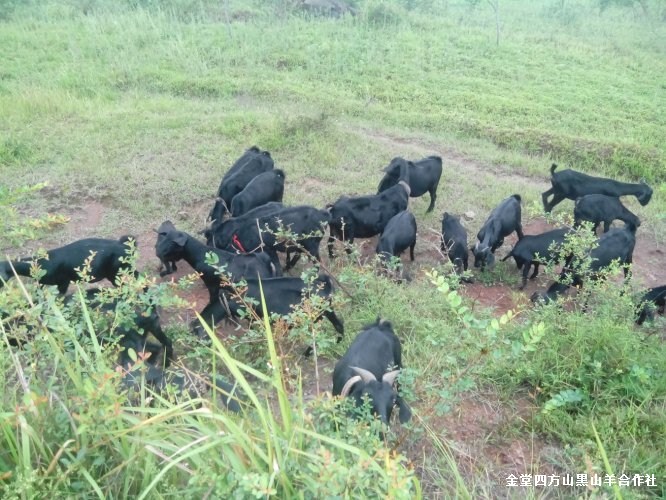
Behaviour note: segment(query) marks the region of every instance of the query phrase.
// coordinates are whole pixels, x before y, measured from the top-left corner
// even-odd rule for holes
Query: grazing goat
[[[534,271],[530,279],[535,279],[538,274],[539,264],[545,264],[557,257],[559,251],[559,247],[564,243],[565,237],[570,231],[569,229],[556,229],[537,235],[527,235],[518,241],[510,252],[501,261],[505,261],[511,257],[513,257],[519,270],[522,269],[522,283],[519,289],[522,290],[526,285],[530,268],[534,264]]]
[[[12,265],[17,275],[30,276],[33,261],[44,271],[44,275],[39,278],[39,283],[43,285],[56,285],[60,294],[65,294],[71,281],[79,281],[80,277],[78,269],[83,269],[86,260],[94,254],[90,266],[89,278],[91,282],[96,282],[106,278],[113,283],[121,269],[131,270],[131,265],[120,260],[127,256],[128,247],[126,244],[132,237],[125,236],[117,240],[91,238],[79,240],[64,246],[48,251],[46,258],[38,258],[34,257],[13,261],[0,262],[0,288],[4,282],[13,276]]]
[[[666,285],[648,289],[646,293],[642,297],[639,304],[638,314],[635,322],[639,325],[643,324],[646,320],[651,321],[653,320],[654,316],[653,308],[655,308],[663,314],[665,312],[666,304]]]
[[[218,189],[216,202],[208,217],[213,220],[221,220],[228,211],[234,197],[239,193],[257,176],[274,168],[274,163],[269,151],[256,151],[251,148],[238,161],[232,168],[233,172],[231,175],[225,175]],[[245,158],[243,162],[240,161]]]
[[[246,404],[246,399],[242,395],[238,386],[229,383],[218,376],[212,381],[207,377],[180,371],[166,370],[161,367],[146,363],[139,367],[123,351],[118,362],[123,368],[123,385],[130,393],[140,391],[142,380],[154,390],[164,393],[168,392],[169,387],[174,388],[178,397],[186,394],[191,398],[203,397],[209,399],[208,394],[211,393],[218,396],[222,406],[235,413],[242,412],[242,404]]]
[[[628,223],[624,228],[614,228],[597,239],[597,246],[590,251],[589,279],[597,280],[603,277],[602,270],[608,267],[614,260],[625,266],[623,272],[626,279],[629,275],[629,270],[627,266],[633,262],[633,252],[635,245],[635,237],[636,227]],[[570,286],[583,287],[583,277],[576,269],[573,256],[569,256],[560,274],[560,278],[549,287],[545,293],[535,292],[531,298],[532,302],[539,300],[550,302],[566,291]]]
[[[468,269],[468,256],[467,235],[466,231],[460,222],[460,218],[449,214],[448,212],[444,212],[442,222],[442,235],[441,250],[446,253],[455,267],[458,274],[461,274]]]
[[[221,278],[216,268],[206,263],[206,255],[209,251],[218,257],[218,266],[225,266],[225,274],[229,276],[232,282],[237,282],[244,278],[254,278],[258,276],[262,278],[274,277],[280,273],[280,269],[276,267],[269,255],[261,253],[241,255],[207,246],[197,240],[185,232],[174,230],[165,235],[157,250],[157,256],[162,260],[176,261],[183,259],[199,274],[209,292],[211,302],[217,299],[221,286]]]
[[[478,241],[472,250],[475,258],[474,267],[479,267],[483,270],[486,265],[492,266],[495,260],[494,253],[503,243],[505,237],[515,231],[520,241],[524,237],[521,222],[521,197],[515,194],[501,201],[499,205],[493,210],[478,233],[477,236]]]
[[[407,209],[410,192],[408,167],[405,160],[400,159],[400,181],[395,185],[376,195],[353,197],[342,196],[333,204],[327,207],[330,214],[328,249],[329,257],[333,258],[333,247],[335,239],[352,243],[355,238],[369,238],[381,233],[385,228],[391,218],[400,212]]]
[[[604,222],[604,232],[608,232],[613,221],[618,219],[628,224],[632,224],[638,228],[640,225],[640,219],[623,205],[618,198],[601,194],[589,194],[575,200],[574,217],[574,227],[580,226],[582,221],[588,221],[594,223],[593,230],[595,233],[600,223]]]
[[[265,204],[269,202],[282,202],[284,190],[285,175],[283,171],[279,169],[274,169],[261,174],[254,178],[250,182],[241,192],[234,196],[231,203],[231,213],[232,217],[237,217],[257,207]]]
[[[280,277],[261,280],[266,307],[269,314],[287,315],[292,312],[294,307],[300,304],[304,294],[308,294],[309,285],[300,278],[294,277]],[[239,310],[246,308],[246,303],[224,290],[219,297],[209,303],[202,311],[200,315],[204,321],[213,326],[230,314],[237,318]],[[312,288],[312,293],[324,298],[329,302],[334,289],[329,277],[321,274],[315,281]],[[259,305],[252,305],[253,310],[260,316],[262,315],[261,296],[259,280],[248,278],[245,297],[253,299]],[[337,342],[340,342],[344,333],[344,326],[333,310],[327,310],[322,313],[333,325],[338,334]],[[197,320],[191,324],[192,331],[199,337],[206,336],[203,328]]]
[[[122,348],[122,353],[127,353],[129,347],[138,352],[145,348],[153,354],[151,361],[157,361],[159,348],[154,348],[146,341],[150,333],[164,346],[165,354],[164,366],[168,366],[173,358],[173,346],[171,341],[161,328],[160,319],[155,307],[147,307],[143,304],[133,309],[129,317],[130,322],[122,321],[117,324],[113,332],[120,336],[119,344]],[[85,301],[88,308],[109,316],[116,316],[121,307],[121,302],[117,298],[109,299],[100,297],[101,288],[93,288],[84,291]],[[66,296],[64,302],[70,309],[81,306],[78,296],[74,294]],[[111,324],[116,324],[116,320],[112,320]]]
[[[175,231],[176,229],[173,223],[169,220],[162,223],[155,232],[158,234],[155,247],[156,251],[156,254],[160,260],[160,264],[159,273],[161,277],[168,275],[177,271],[176,261],[163,260],[159,255],[159,248],[165,243],[163,243],[166,236],[170,231]]]
[[[442,159],[438,156],[431,156],[414,162],[408,161],[410,197],[414,198],[419,197],[429,191],[430,197],[430,204],[426,212],[430,212],[434,209],[436,198],[436,193],[442,172]],[[389,165],[384,170],[386,174],[378,186],[378,194],[395,185],[400,181],[400,171],[401,163],[406,160],[398,157],[392,160]]]
[[[635,195],[642,206],[649,204],[653,191],[643,180],[639,184],[625,183],[605,178],[595,177],[569,169],[555,172],[557,165],[553,163],[550,169],[552,188],[541,194],[545,212],[550,213],[555,206],[565,199],[575,200],[588,194],[601,194],[618,198],[625,195]],[[550,194],[553,198],[548,201]]]
[[[319,249],[324,227],[331,220],[328,212],[309,206],[297,206],[295,207],[286,207],[257,216],[260,207],[238,218],[231,218],[216,226],[210,235],[207,243],[219,248],[233,248],[243,252],[253,252],[259,250],[269,253],[273,261],[277,259],[276,252],[287,252],[285,270],[291,269],[299,259],[303,250],[308,253],[318,261],[320,260]],[[282,228],[287,230],[297,237],[296,241],[292,243],[281,241],[280,235],[274,234]],[[292,251],[295,255],[291,256]]]
[[[384,424],[388,426],[394,405],[399,406],[399,418],[401,423],[407,422],[412,417],[410,408],[398,393],[396,386],[396,379],[402,367],[400,342],[393,330],[391,323],[378,318],[376,322],[367,326],[358,334],[341,359],[336,363],[333,373],[333,395],[353,398],[358,408],[364,404],[364,396],[368,398],[374,414],[379,417]]]
[[[224,175],[219,188],[218,189],[218,194],[221,187],[228,179],[234,175],[250,160],[257,154],[261,154],[261,151],[256,145],[249,148],[236,160],[232,166]]]
[[[390,219],[380,237],[376,248],[376,252],[385,263],[389,262],[392,256],[399,257],[409,247],[411,261],[414,261],[414,250],[416,242],[417,231],[417,227],[414,215],[410,212],[405,210],[399,213]]]

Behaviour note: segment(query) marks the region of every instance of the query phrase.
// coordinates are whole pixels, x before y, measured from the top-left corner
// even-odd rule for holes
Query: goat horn
[[[355,371],[358,375],[360,375],[362,379],[365,383],[369,383],[375,381],[377,381],[377,379],[373,373],[369,371],[362,368],[352,366],[351,369]]]
[[[385,373],[382,377],[382,382],[387,383],[392,386],[395,382],[396,377],[397,377],[400,372],[400,369],[399,369],[389,372]]]
[[[349,392],[350,392],[353,385],[362,380],[360,376],[356,375],[349,379],[344,385],[340,394],[341,397],[345,397],[348,396]]]

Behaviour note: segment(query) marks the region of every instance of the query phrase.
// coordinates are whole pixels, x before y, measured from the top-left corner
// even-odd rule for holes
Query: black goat
[[[0,262],[0,288],[4,282],[13,276],[12,265],[17,275],[31,276],[32,263],[35,262],[46,273],[38,280],[41,285],[56,285],[60,294],[65,294],[71,281],[80,280],[78,269],[83,269],[86,260],[94,254],[90,267],[90,282],[96,282],[106,278],[113,283],[121,269],[131,269],[131,265],[120,260],[127,256],[128,246],[125,244],[133,238],[125,236],[117,240],[91,238],[79,240],[64,246],[48,251],[46,259],[33,257],[14,261],[6,261]]]
[[[242,255],[206,246],[185,232],[174,230],[169,232],[164,236],[157,249],[157,256],[162,260],[176,261],[183,259],[199,274],[209,292],[211,302],[217,299],[221,286],[221,278],[216,269],[206,263],[206,255],[209,251],[218,257],[218,266],[225,266],[225,274],[230,277],[232,282],[237,282],[244,278],[269,278],[281,274],[280,270],[267,254],[259,253]]]
[[[319,247],[323,234],[324,227],[331,220],[328,212],[309,206],[295,206],[272,211],[258,217],[257,212],[262,206],[240,217],[229,219],[218,225],[211,231],[208,243],[220,248],[235,248],[242,252],[253,252],[259,250],[269,253],[275,261],[277,251],[287,253],[285,270],[291,269],[297,262],[303,249],[319,261]],[[281,228],[289,231],[298,238],[293,244],[280,241],[280,237],[276,234]],[[295,255],[291,256],[292,251]]]
[[[414,215],[410,212],[406,210],[399,213],[390,219],[380,237],[376,248],[376,252],[384,262],[388,262],[392,256],[399,257],[409,247],[411,261],[414,261],[414,250],[416,242],[417,231],[417,227]]]
[[[164,393],[170,387],[174,388],[177,395],[187,394],[191,398],[206,397],[211,393],[218,396],[221,403],[227,410],[237,413],[242,411],[242,405],[247,403],[238,386],[229,383],[220,377],[216,377],[212,382],[208,377],[181,371],[166,370],[161,367],[147,363],[137,366],[126,354],[122,353],[118,363],[124,368],[123,375],[123,385],[130,393],[140,391],[142,380],[154,390]]]
[[[608,232],[613,221],[619,219],[626,223],[639,227],[640,225],[640,219],[623,205],[618,198],[601,194],[589,194],[576,199],[574,211],[574,227],[579,227],[582,221],[588,221],[594,223],[593,230],[595,233],[600,223],[604,222],[604,232]]]
[[[436,198],[436,193],[442,172],[442,159],[438,156],[431,156],[414,162],[409,161],[407,162],[409,173],[410,198],[420,197],[428,191],[430,195],[430,204],[426,212],[430,212],[434,209]],[[398,183],[401,175],[400,168],[404,159],[397,157],[392,160],[389,165],[384,170],[386,174],[378,186],[378,193],[382,192]]]
[[[333,395],[348,396],[353,398],[357,406],[362,406],[366,396],[369,400],[374,414],[379,417],[384,424],[389,424],[393,407],[398,404],[400,423],[406,423],[411,417],[411,410],[396,390],[396,379],[402,367],[401,352],[401,344],[394,332],[391,323],[378,318],[376,322],[367,326],[358,334],[341,359],[336,363],[333,373]]]
[[[155,232],[158,234],[155,247],[156,251],[156,254],[160,260],[159,274],[162,277],[177,271],[176,261],[163,260],[159,255],[159,249],[163,244],[165,238],[168,233],[176,230],[175,225],[169,220],[162,223]]]
[[[527,235],[518,241],[510,252],[501,260],[504,261],[513,257],[519,270],[522,269],[522,283],[519,289],[524,289],[531,266],[534,265],[534,271],[530,279],[535,279],[538,274],[539,264],[545,264],[557,257],[560,246],[564,243],[565,237],[570,231],[569,229],[557,229],[537,235]]]
[[[654,317],[653,307],[654,308],[663,314],[665,312],[666,304],[666,285],[648,289],[642,297],[639,303],[638,314],[635,322],[639,325],[643,324],[646,320],[651,321]]]
[[[521,222],[521,197],[515,194],[501,201],[499,205],[493,210],[478,233],[477,236],[478,241],[472,250],[475,258],[474,266],[484,269],[486,265],[494,265],[494,253],[503,243],[505,237],[515,231],[520,241],[524,237]]]
[[[385,228],[391,218],[400,212],[407,209],[410,192],[407,162],[401,159],[400,164],[400,180],[397,184],[378,194],[358,197],[341,197],[333,204],[327,207],[330,214],[328,249],[329,257],[333,257],[333,247],[335,238],[352,243],[355,238],[369,238],[381,233]]]
[[[234,163],[231,167],[224,175],[219,188],[218,189],[218,194],[219,194],[221,187],[228,179],[234,175],[251,159],[257,154],[260,154],[262,151],[256,145],[247,149]]]
[[[612,229],[597,239],[597,246],[590,251],[589,279],[597,280],[604,276],[601,271],[609,266],[614,260],[625,266],[623,270],[626,279],[629,275],[628,265],[633,262],[633,252],[635,245],[635,237],[636,227],[628,223],[625,227]],[[532,302],[539,300],[546,302],[554,300],[571,286],[582,287],[584,283],[582,274],[576,269],[577,265],[573,256],[569,256],[560,274],[559,280],[552,284],[545,293],[535,292],[531,298]]]
[[[447,254],[450,260],[454,265],[459,275],[468,269],[468,258],[467,233],[462,225],[458,216],[451,215],[447,212],[444,212],[442,222],[442,235],[441,250]]]
[[[257,176],[274,168],[274,161],[268,151],[259,151],[256,147],[248,149],[232,168],[233,173],[225,175],[217,191],[217,199],[215,204],[208,217],[213,220],[221,220],[228,211],[234,197],[239,193]]]
[[[284,190],[285,175],[282,169],[274,169],[267,172],[262,173],[250,181],[248,185],[239,193],[234,196],[231,203],[231,211],[232,217],[237,217],[257,207],[273,201],[276,202],[282,202]]]
[[[565,199],[575,200],[580,197],[591,194],[601,194],[618,198],[625,195],[632,195],[636,196],[640,204],[644,206],[648,204],[654,191],[643,181],[637,184],[621,182],[605,178],[595,177],[569,169],[555,172],[557,165],[553,163],[550,169],[552,188],[541,194],[545,212],[549,213],[558,204]],[[553,198],[548,201],[550,194]]]
[[[286,315],[292,312],[294,307],[300,304],[309,287],[301,278],[293,277],[281,277],[277,278],[262,279],[261,284],[268,313],[273,314]],[[211,301],[201,312],[201,317],[212,326],[230,314],[237,318],[239,310],[246,308],[246,304],[241,300],[227,292],[223,291],[218,299]],[[244,297],[252,299],[259,304],[251,306],[260,317],[262,315],[261,296],[259,280],[247,278],[247,288]],[[325,275],[320,275],[313,284],[313,293],[328,300],[334,291],[329,277]],[[340,342],[344,333],[344,326],[333,310],[327,310],[322,313],[331,323],[338,333],[337,341]],[[191,324],[191,329],[196,335],[201,337],[205,335],[202,326],[197,320]]]
[[[117,322],[115,318],[122,307],[120,300],[115,298],[111,299],[100,297],[101,288],[93,288],[85,291],[84,296],[87,307],[107,316],[114,316],[110,323],[116,325],[113,333],[120,336],[119,344],[122,348],[121,355],[127,355],[127,351],[131,348],[138,352],[145,349],[152,353],[151,361],[156,362],[159,349],[146,342],[150,333],[161,343],[165,350],[164,366],[168,366],[173,358],[173,346],[171,341],[161,328],[160,318],[154,306],[146,308],[142,305],[133,308],[129,313],[125,321]],[[71,311],[74,308],[78,309],[81,305],[78,296],[74,294],[66,296],[65,303]]]

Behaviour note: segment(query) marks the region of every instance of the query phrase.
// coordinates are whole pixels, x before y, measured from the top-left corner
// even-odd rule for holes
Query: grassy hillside
[[[11,255],[85,236],[147,235],[166,217],[192,232],[200,229],[224,170],[250,144],[269,150],[287,174],[285,203],[323,206],[343,194],[372,193],[391,157],[439,154],[445,159],[436,212],[424,216],[427,200],[413,200],[420,235],[417,267],[409,269],[413,281],[399,285],[358,264],[359,254],[327,264],[354,298],[338,298],[348,332],[343,347],[322,341],[322,387],[330,382],[330,368],[361,326],[381,315],[391,318],[404,344],[403,388],[417,415],[411,425],[393,430],[384,444],[364,425],[330,431],[340,419],[313,387],[313,364],[293,354],[314,330],[330,337],[330,326],[305,327],[275,341],[287,370],[262,373],[277,361],[266,348],[263,325],[226,345],[262,386],[247,422],[182,401],[131,402],[117,395],[118,378],[106,356],[79,336],[90,327],[80,318],[59,340],[14,354],[3,341],[0,353],[4,378],[5,451],[0,453],[0,490],[24,499],[52,490],[85,496],[252,495],[369,495],[375,485],[384,494],[492,497],[512,494],[503,481],[509,473],[614,473],[666,475],[663,451],[653,445],[666,433],[666,356],[663,345],[663,322],[642,331],[633,327],[631,294],[620,294],[620,287],[599,285],[587,312],[579,304],[532,310],[514,289],[519,277],[511,264],[479,278],[501,300],[509,300],[516,314],[499,318],[457,285],[436,249],[441,212],[473,212],[467,228],[473,236],[494,204],[516,191],[523,196],[525,219],[541,215],[540,193],[547,188],[550,163],[633,182],[645,177],[656,192],[648,207],[626,200],[644,222],[638,236],[657,250],[666,237],[666,12],[660,2],[500,0],[500,38],[496,45],[495,15],[488,3],[475,1],[355,0],[356,15],[333,18],[305,14],[294,0],[222,0],[0,2],[0,201],[17,209],[0,211],[7,232],[0,248]],[[168,331],[183,359],[199,369],[233,365],[223,347],[196,346],[170,301],[175,291],[163,283],[160,298],[170,315]],[[0,311],[24,310],[36,328],[58,324],[61,313],[54,297],[31,289],[38,307],[26,307],[15,281],[0,291]],[[37,241],[38,230],[63,221],[56,216],[19,231],[13,221],[23,216],[45,217],[48,211],[74,217],[68,226]],[[663,279],[663,256],[646,257],[634,288]],[[532,496],[588,495],[585,489],[530,489]],[[9,191],[42,182],[49,186],[13,200]],[[657,487],[630,490],[629,495],[661,497],[664,480]],[[355,490],[344,479],[359,461],[368,467],[357,472]],[[100,212],[77,226],[77,216],[93,207]],[[304,404],[297,373],[302,368],[304,390],[315,406]],[[148,271],[149,255],[140,255],[140,269]],[[572,204],[565,201],[556,212],[570,213]],[[37,437],[53,429],[41,447]],[[98,370],[91,386],[84,378]],[[424,275],[434,266],[440,275]]]

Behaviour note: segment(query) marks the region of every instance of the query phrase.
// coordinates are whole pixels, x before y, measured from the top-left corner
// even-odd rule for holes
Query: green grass
[[[338,19],[304,16],[287,1],[138,1],[70,0],[66,2],[0,2],[0,171],[9,189],[49,182],[3,213],[2,228],[17,242],[43,235],[13,222],[22,214],[53,224],[46,212],[76,215],[93,199],[103,207],[100,222],[87,228],[72,224],[47,238],[21,246],[3,238],[0,247],[11,255],[83,236],[144,235],[168,217],[190,233],[200,229],[224,170],[252,143],[268,150],[287,175],[285,203],[323,206],[343,195],[374,192],[383,168],[396,155],[413,158],[440,153],[445,163],[436,211],[427,215],[425,198],[409,202],[419,224],[418,250],[435,250],[441,212],[475,212],[467,227],[472,236],[496,202],[515,192],[523,195],[525,216],[540,215],[540,193],[547,189],[550,162],[628,181],[648,178],[656,193],[647,208],[628,198],[627,205],[644,220],[638,237],[663,242],[666,238],[666,61],[664,7],[648,1],[649,17],[636,8],[612,6],[601,13],[598,2],[500,0],[502,31],[497,47],[493,13],[485,2],[408,0],[357,0],[358,15]],[[664,474],[664,461],[652,444],[664,434],[664,343],[619,318],[632,307],[612,290],[603,289],[592,313],[518,310],[518,316],[496,330],[487,311],[459,312],[472,304],[413,269],[411,283],[398,285],[341,257],[331,268],[355,298],[340,305],[348,333],[343,346],[323,345],[324,364],[337,358],[360,327],[381,315],[392,320],[404,343],[403,387],[417,414],[412,425],[395,430],[393,444],[410,459],[427,495],[489,497],[504,493],[500,475],[511,473],[493,463],[493,453],[529,436],[556,451],[533,457],[532,470],[551,467],[562,472],[603,471],[606,458],[615,472]],[[5,431],[27,490],[11,492],[27,498],[40,488],[88,492],[131,466],[145,471],[143,480],[129,473],[117,487],[107,482],[102,492],[122,496],[148,491],[164,461],[139,445],[146,437],[177,450],[200,437],[219,441],[220,419],[166,404],[159,409],[130,410],[101,435],[97,456],[81,457],[67,446],[67,412],[54,411],[63,432],[41,446],[36,438],[50,421],[31,421],[23,434]],[[489,394],[504,414],[528,401],[536,410],[482,433],[464,450],[447,417]],[[265,330],[259,327],[228,349],[244,363],[263,372],[270,357],[264,346]],[[73,400],[95,401],[72,360],[57,362],[40,350],[39,362],[53,370],[71,369],[61,383]],[[289,442],[280,390],[257,406],[261,425],[270,425]],[[181,355],[203,370],[213,366],[211,352],[193,346],[182,325],[169,325]],[[163,496],[186,485],[192,495],[204,495],[213,480],[204,474],[199,485],[175,465],[167,472]],[[318,431],[326,438],[333,412],[297,406],[293,417],[306,429],[313,414],[322,417]],[[515,287],[519,276],[508,263],[481,277],[482,283]],[[245,468],[235,485],[247,493],[265,484],[265,470]],[[311,363],[288,356],[290,401],[299,401],[296,370],[311,371]],[[214,448],[187,460],[204,470],[227,467]],[[335,439],[361,448],[378,444],[354,427]],[[6,393],[3,408],[29,404],[33,397],[14,390]],[[17,365],[4,355],[3,373],[34,369],[26,357]],[[311,482],[284,474],[280,494]],[[115,469],[101,473],[94,459],[115,456]],[[433,252],[423,257],[424,266],[445,270]],[[154,426],[147,418],[164,410],[175,415]],[[100,396],[102,405],[119,400],[115,386]],[[344,455],[330,474],[342,474],[350,455]],[[104,439],[115,432],[123,437],[111,447]],[[295,339],[278,338],[277,347],[287,349]],[[557,207],[560,215],[572,211],[568,201]],[[399,477],[405,471],[399,459],[392,470]],[[545,323],[543,339],[530,328]],[[572,491],[557,490],[552,495],[567,497]],[[35,392],[44,397],[52,386]]]

